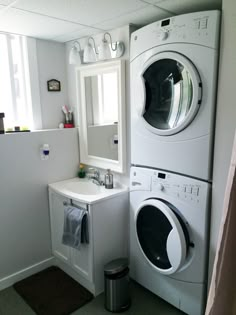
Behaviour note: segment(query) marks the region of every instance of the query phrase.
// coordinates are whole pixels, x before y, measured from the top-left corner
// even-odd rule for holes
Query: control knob
[[[164,185],[160,183],[159,182],[157,186],[158,190],[163,191],[164,189]]]
[[[162,31],[160,34],[160,39],[162,40],[166,40],[168,37],[169,36],[168,31]]]

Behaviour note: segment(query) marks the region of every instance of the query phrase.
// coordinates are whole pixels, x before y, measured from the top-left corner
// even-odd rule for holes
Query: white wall
[[[223,0],[222,15],[221,43],[219,68],[218,91],[216,126],[214,155],[213,178],[212,203],[211,224],[209,274],[209,278],[210,280],[216,250],[219,228],[221,220],[224,195],[229,166],[234,135],[236,124],[236,112],[235,89],[236,63],[236,4],[235,0]]]
[[[0,142],[1,153],[0,166],[0,251],[1,255],[0,262],[0,288],[2,278],[7,277],[25,268],[27,268],[48,258],[51,257],[51,244],[49,222],[49,216],[47,184],[52,182],[75,177],[78,169],[78,142],[76,129],[67,129],[63,130],[57,130],[26,133],[0,135]],[[50,159],[46,161],[42,161],[39,154],[40,146],[45,143],[49,143],[51,150],[50,155]]]
[[[39,82],[39,86],[41,106],[42,116],[42,128],[47,129],[58,128],[59,123],[64,121],[64,119],[61,107],[68,104],[67,82],[66,71],[66,67],[65,44],[53,42],[52,41],[40,40],[36,39],[37,53],[38,64]],[[49,92],[47,89],[47,81],[51,79],[58,79],[61,83],[61,92]]]

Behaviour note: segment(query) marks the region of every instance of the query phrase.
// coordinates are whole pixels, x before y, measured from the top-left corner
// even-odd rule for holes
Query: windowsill
[[[5,132],[6,134],[19,133],[32,132],[29,130],[20,130],[18,131],[7,131]]]
[[[46,129],[42,129],[29,131],[25,132],[27,131],[21,131],[6,133],[0,134],[0,137],[6,135],[17,135],[21,134],[20,135],[24,134],[27,135],[40,132],[53,132],[58,131],[73,130],[78,128],[79,127],[74,127],[72,128],[61,128],[63,129],[58,128]]]
[[[55,128],[45,129],[41,129],[30,131],[33,132],[42,132],[47,131],[45,132],[52,131],[59,131],[57,130],[62,131],[69,130],[73,130],[79,127],[76,126],[72,128]]]

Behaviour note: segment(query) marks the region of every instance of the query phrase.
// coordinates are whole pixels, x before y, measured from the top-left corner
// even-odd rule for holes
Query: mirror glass
[[[109,73],[103,73],[92,76],[85,77],[85,95],[86,99],[87,121],[88,147],[88,154],[94,156],[115,160],[118,160],[118,80],[117,71],[112,71]]]
[[[104,168],[110,168],[115,171],[124,172],[124,155],[123,148],[125,140],[124,107],[123,101],[124,97],[124,80],[120,77],[125,75],[123,70],[125,62],[117,61],[107,62],[85,66],[81,66],[78,70],[78,76],[80,88],[78,102],[79,102],[80,132],[80,146],[81,162],[91,165]]]

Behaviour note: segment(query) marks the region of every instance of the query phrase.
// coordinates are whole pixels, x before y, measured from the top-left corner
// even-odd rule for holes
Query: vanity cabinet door
[[[92,217],[90,212],[88,208],[88,219],[89,239],[89,244],[81,244],[81,246],[79,250],[71,248],[71,262],[72,266],[75,270],[77,272],[85,278],[90,281],[94,280],[93,279],[93,270],[92,272],[93,264],[93,257],[92,230]],[[86,205],[79,203],[77,203],[85,209]],[[73,201],[74,204],[76,204],[76,201]]]
[[[67,263],[69,263],[70,259],[70,249],[69,247],[62,244],[62,239],[64,223],[64,209],[63,202],[65,201],[69,202],[69,199],[66,198],[55,193],[54,192],[50,191],[49,195],[50,203],[50,214],[51,228],[52,248],[53,254],[58,258],[63,261]]]

